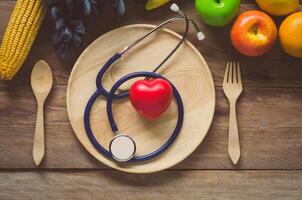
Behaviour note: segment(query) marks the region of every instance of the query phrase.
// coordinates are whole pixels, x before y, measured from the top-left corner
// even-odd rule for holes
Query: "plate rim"
[[[196,54],[205,65],[206,66],[206,70],[209,76],[210,80],[211,88],[213,96],[213,101],[214,99],[213,106],[211,113],[210,122],[206,129],[206,134],[202,137],[198,143],[198,145],[189,152],[181,159],[177,160],[177,162],[167,165],[164,167],[153,170],[136,171],[130,168],[125,168],[117,166],[112,166],[105,162],[109,158],[105,158],[102,154],[101,156],[105,159],[101,160],[94,155],[89,148],[86,147],[84,143],[80,139],[78,135],[75,130],[75,126],[71,119],[71,109],[68,103],[70,98],[70,90],[68,86],[71,84],[73,75],[75,72],[75,67],[77,66],[80,59],[86,53],[87,49],[99,40],[100,40],[104,37],[109,34],[113,31],[116,31],[120,29],[135,28],[153,28],[157,25],[147,24],[130,24],[113,29],[103,34],[98,37],[87,46],[77,59],[72,68],[68,81],[66,89],[66,105],[67,109],[68,119],[73,131],[81,145],[82,145],[87,152],[97,160],[108,167],[121,171],[129,173],[138,174],[155,173],[163,170],[168,169],[180,163],[193,153],[201,144],[208,133],[211,126],[213,122],[216,106],[216,95],[215,86],[212,74],[208,65],[204,58],[199,51],[190,41],[186,39],[185,42]],[[174,31],[167,28],[160,29],[180,39],[182,36]]]

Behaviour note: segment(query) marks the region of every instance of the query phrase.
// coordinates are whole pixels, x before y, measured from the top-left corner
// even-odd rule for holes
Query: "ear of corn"
[[[13,11],[6,30],[3,39],[0,49],[0,78],[8,80],[12,79],[19,70],[23,64],[37,35],[40,26],[45,15],[46,10],[44,5],[41,1],[43,0],[17,0],[15,7]]]

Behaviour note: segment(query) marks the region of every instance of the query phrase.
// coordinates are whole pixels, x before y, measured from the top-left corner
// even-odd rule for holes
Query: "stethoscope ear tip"
[[[181,12],[179,7],[176,3],[172,3],[170,7],[170,9],[174,12],[179,13],[185,17],[183,18],[187,18],[187,20],[189,20],[195,27],[196,31],[199,31],[198,33],[197,32],[197,37],[199,41],[201,41],[205,39],[205,36],[201,31],[200,32],[197,24],[192,19],[188,17],[182,12]]]
[[[197,35],[198,40],[201,41],[205,39],[205,35],[201,32],[198,32]]]
[[[172,3],[172,5],[170,7],[171,10],[175,12],[178,12],[179,11],[179,7],[176,3]]]

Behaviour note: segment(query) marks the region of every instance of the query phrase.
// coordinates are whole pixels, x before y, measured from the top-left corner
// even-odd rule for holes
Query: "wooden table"
[[[156,24],[172,15],[167,6],[149,13],[144,10],[144,1],[128,1],[127,12],[123,17],[118,17],[109,10],[104,10],[100,17],[91,17],[88,21],[88,33],[85,37],[85,43],[81,49],[72,50],[69,59],[63,62],[58,59],[50,39],[51,23],[46,20],[41,30],[38,38],[21,72],[10,82],[0,81],[0,199],[118,199],[186,199],[302,199],[302,59],[295,59],[285,55],[278,44],[272,51],[260,58],[247,58],[236,53],[229,41],[229,28],[210,28],[198,21],[207,38],[204,42],[199,43],[196,39],[192,28],[189,38],[198,48],[210,66],[216,86],[217,102],[215,117],[210,131],[198,149],[184,161],[173,168],[159,173],[140,175],[126,174],[108,168],[89,155],[76,138],[70,126],[67,115],[65,99],[66,95],[66,86],[70,72],[76,59],[87,45],[99,36],[106,32],[123,25],[137,23],[145,23]],[[35,167],[32,157],[33,138],[36,114],[36,103],[30,87],[29,77],[32,68],[37,59],[44,59],[51,65],[54,76],[54,87],[46,105],[46,155],[41,166]],[[238,116],[242,154],[241,160],[237,166],[232,165],[227,152],[228,104],[221,87],[226,62],[231,59],[240,59],[245,88],[238,105]],[[0,0],[0,32],[1,38],[15,2],[11,0]],[[192,1],[184,1],[180,3],[183,10],[197,20]],[[258,8],[253,1],[244,0],[241,6],[241,11]],[[183,29],[183,25],[175,24],[170,27],[180,33]],[[277,19],[279,25],[281,20]]]

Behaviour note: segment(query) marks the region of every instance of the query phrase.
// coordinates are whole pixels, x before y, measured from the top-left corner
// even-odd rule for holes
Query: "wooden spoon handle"
[[[39,103],[38,101],[38,107],[36,124],[34,140],[33,151],[33,158],[36,165],[37,166],[39,165],[43,158],[45,153],[44,140],[44,103]]]
[[[229,127],[229,132],[228,145],[228,149],[229,155],[234,165],[236,165],[240,157],[240,149],[239,136],[237,123],[236,112],[236,102],[230,102],[230,108]]]

